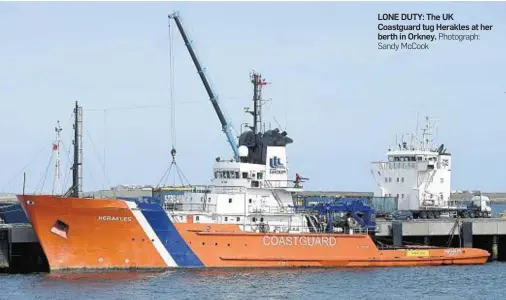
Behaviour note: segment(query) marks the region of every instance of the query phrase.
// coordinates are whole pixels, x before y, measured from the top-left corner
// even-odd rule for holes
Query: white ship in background
[[[398,210],[411,211],[414,218],[438,218],[442,215],[468,217],[490,217],[491,211],[488,197],[476,195],[469,199],[464,199],[469,202],[469,206],[464,205],[462,201],[458,204],[451,200],[451,155],[442,144],[437,148],[433,146],[431,137],[433,128],[430,117],[426,117],[426,123],[420,138],[413,134],[408,142],[403,139],[394,147],[389,148],[387,154],[388,161],[372,162],[372,172],[379,188],[373,193],[377,197],[398,197]]]

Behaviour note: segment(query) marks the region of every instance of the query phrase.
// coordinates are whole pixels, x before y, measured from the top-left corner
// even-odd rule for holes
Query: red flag
[[[53,149],[54,150],[58,150],[58,145],[54,143],[53,144],[52,150]]]

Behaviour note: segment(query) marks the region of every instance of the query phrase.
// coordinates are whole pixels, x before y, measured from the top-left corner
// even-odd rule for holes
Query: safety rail
[[[295,226],[287,224],[281,225],[270,225],[266,223],[249,223],[245,224],[238,224],[241,225],[246,226],[245,231],[254,232],[289,233],[294,233],[298,232],[303,233],[309,233],[332,234],[330,233],[339,234],[368,234],[379,231],[378,228],[372,230],[368,228],[357,228],[345,229],[341,227],[342,231],[336,231],[332,232],[322,229],[315,230],[314,228],[306,225],[300,226]]]
[[[239,194],[246,193],[247,190],[246,187],[240,186],[213,186],[212,188],[212,192],[219,194]]]
[[[174,212],[178,211],[191,212],[214,213],[216,213],[216,204],[211,204],[202,202],[196,203],[182,203],[166,202],[162,204],[163,209],[167,211]]]
[[[383,162],[372,162],[373,165],[376,165],[379,170],[392,169],[418,169],[423,170],[427,169],[428,163],[427,161],[411,162],[413,161],[401,161],[389,162],[385,162],[381,161]]]
[[[297,185],[294,181],[290,180],[265,180],[264,182],[264,186],[268,188],[301,188],[300,183],[297,187]]]
[[[291,213],[291,214],[295,213],[295,211],[294,207],[288,206],[281,206],[283,207],[277,206],[264,206],[248,205],[248,211],[249,213],[258,214],[266,213],[270,214],[279,213]]]

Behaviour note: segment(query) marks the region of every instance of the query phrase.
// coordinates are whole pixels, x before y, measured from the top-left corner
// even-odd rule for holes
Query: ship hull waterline
[[[122,200],[67,198],[45,195],[19,195],[18,198],[32,225],[48,260],[50,271],[67,270],[161,270],[173,268],[213,268],[346,267],[396,267],[485,264],[491,254],[484,250],[472,248],[432,248],[381,250],[377,248],[370,236],[361,234],[299,233],[255,233],[243,232],[240,224],[206,224],[190,222],[180,223],[172,222],[165,211],[157,204],[137,203]]]

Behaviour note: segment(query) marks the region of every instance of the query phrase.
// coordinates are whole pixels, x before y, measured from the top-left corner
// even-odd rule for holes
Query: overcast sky
[[[27,191],[35,191],[49,164],[56,120],[62,121],[64,146],[69,149],[72,130],[70,118],[75,100],[79,100],[84,110],[84,191],[122,184],[157,184],[170,163],[171,141],[168,50],[169,40],[167,14],[178,9],[227,116],[239,132],[242,123],[251,118],[242,111],[251,103],[252,91],[248,73],[255,68],[271,83],[264,91],[264,98],[273,98],[265,108],[266,127],[281,125],[295,142],[288,147],[290,173],[310,177],[306,189],[372,191],[376,186],[370,172],[370,162],[384,159],[388,146],[395,141],[395,136],[416,130],[416,116],[430,115],[439,120],[435,143],[443,143],[453,155],[452,188],[506,191],[505,129],[504,120],[506,89],[505,3],[322,3],[89,3],[0,3],[0,135],[3,142],[0,151],[0,192],[21,191],[23,170],[27,171]],[[208,184],[215,157],[229,158],[233,155],[215,113],[178,32],[174,30],[176,128],[177,162],[191,184]],[[484,23],[494,26],[492,31],[480,33],[480,42],[436,42],[426,51],[381,51],[377,49],[377,14],[384,12],[454,13],[455,21],[467,24]],[[44,191],[51,191],[54,160],[49,165]],[[63,174],[69,174],[67,153],[62,152]],[[101,167],[105,155],[106,177]],[[145,106],[135,109],[118,109]]]

